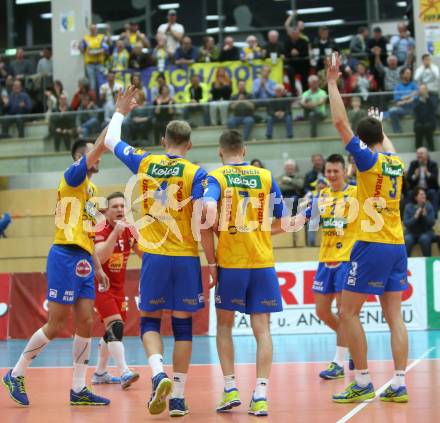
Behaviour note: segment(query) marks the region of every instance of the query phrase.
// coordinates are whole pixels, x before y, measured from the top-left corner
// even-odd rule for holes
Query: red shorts
[[[126,314],[127,304],[124,292],[116,292],[110,290],[102,293],[97,291],[96,292],[95,307],[99,314],[102,319],[116,314],[120,314],[123,320],[126,321]]]

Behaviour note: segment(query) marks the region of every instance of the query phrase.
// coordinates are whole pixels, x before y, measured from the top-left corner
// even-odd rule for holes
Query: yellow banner
[[[421,23],[429,23],[440,22],[440,0],[419,0],[419,4],[420,8],[419,17]]]

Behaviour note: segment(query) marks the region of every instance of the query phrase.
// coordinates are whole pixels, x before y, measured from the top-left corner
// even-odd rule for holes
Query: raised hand
[[[120,113],[125,116],[132,110],[138,106],[136,99],[138,92],[137,88],[133,85],[131,85],[123,92],[121,91],[119,92],[116,100],[115,111]]]
[[[340,73],[340,58],[339,53],[335,52],[333,52],[330,57],[331,58],[327,58],[327,82],[335,82],[339,79]]]
[[[379,108],[371,107],[368,110],[368,116],[371,117],[372,117],[380,121],[381,123],[383,120],[383,112],[380,112]]]

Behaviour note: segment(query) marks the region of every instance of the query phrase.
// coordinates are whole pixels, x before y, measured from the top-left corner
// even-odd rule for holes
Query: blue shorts
[[[313,284],[312,290],[317,293],[326,294],[332,294],[337,293],[342,291],[345,280],[349,266],[349,262],[341,262],[334,267],[329,267],[327,263],[320,262],[317,270]]]
[[[279,284],[275,268],[270,268],[248,269],[224,268],[219,268],[219,274],[218,283],[216,288],[215,301],[217,308],[250,314],[257,313],[269,313],[282,311],[282,303]]]
[[[368,294],[381,295],[385,292],[394,291],[404,291],[408,288],[407,273],[408,266],[407,261],[407,255],[405,245],[377,243],[361,241],[357,241],[352,249],[350,261],[350,267],[344,285],[343,289],[355,292]]]
[[[142,260],[142,265],[140,279],[140,298],[139,309],[146,312],[166,309],[167,310],[194,312],[204,307],[204,297],[202,283],[200,261],[199,257],[183,256],[169,256],[156,254],[144,253]]]
[[[47,300],[63,304],[75,304],[79,298],[95,299],[94,270],[92,259],[90,254],[84,250],[74,246],[52,245],[47,258]]]

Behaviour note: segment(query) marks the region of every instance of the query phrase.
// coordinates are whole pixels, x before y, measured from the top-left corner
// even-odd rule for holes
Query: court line
[[[335,423],[344,423],[346,422],[370,404],[375,398],[365,401],[358,405],[348,413]],[[422,360],[434,350],[437,348],[432,346],[431,348],[424,352],[420,357],[413,361],[407,366],[406,373],[407,373],[413,368],[419,364]],[[385,383],[385,384],[375,391],[376,397],[378,397],[390,384],[392,380],[391,379]]]

